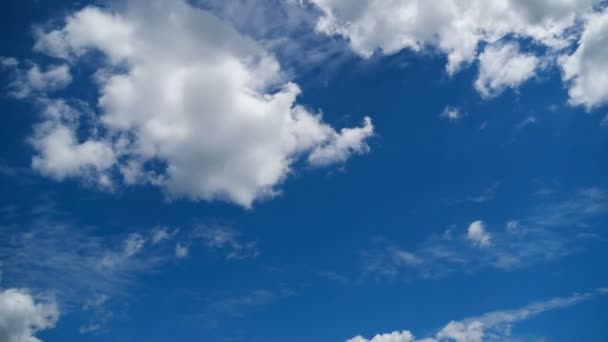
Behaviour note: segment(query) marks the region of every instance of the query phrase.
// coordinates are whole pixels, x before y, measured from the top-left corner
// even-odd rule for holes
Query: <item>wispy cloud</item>
[[[520,130],[536,123],[537,121],[536,117],[532,116],[528,116],[517,124],[516,127],[519,131]]]
[[[472,196],[468,197],[468,201],[474,203],[485,203],[490,201],[495,198],[497,194],[501,184],[501,182],[497,181],[483,189],[479,194]]]
[[[472,223],[451,227],[440,234],[434,234],[419,243],[405,247],[400,245],[393,240],[377,239],[372,246],[362,253],[363,267],[364,274],[388,277],[402,276],[409,277],[413,276],[428,278],[440,277],[455,272],[472,272],[490,268],[510,270],[558,259],[583,250],[591,243],[601,243],[605,241],[592,223],[594,219],[608,213],[608,198],[601,189],[593,187],[580,190],[569,196],[553,193],[521,217],[508,220],[504,222],[485,222],[478,219]]]
[[[198,239],[202,240],[208,248],[223,251],[226,253],[226,259],[247,259],[251,258],[256,259],[259,255],[258,242],[253,240],[249,241],[243,239],[240,233],[230,227],[222,226],[214,226],[202,225],[195,228],[192,232],[191,236],[194,240]]]
[[[161,227],[124,234],[109,234],[94,227],[82,226],[59,213],[49,202],[42,211],[33,207],[26,215],[16,208],[11,209],[12,216],[17,211],[19,217],[30,217],[19,224],[6,224],[0,227],[0,287],[11,288],[26,288],[54,294],[63,312],[80,312],[89,317],[88,321],[80,327],[83,334],[100,330],[113,316],[109,308],[118,298],[125,299],[141,275],[161,271],[189,254],[190,249],[198,245],[203,250],[224,252],[227,260],[238,260],[258,256],[257,243],[243,240],[236,230],[227,228],[217,229],[173,229]]]

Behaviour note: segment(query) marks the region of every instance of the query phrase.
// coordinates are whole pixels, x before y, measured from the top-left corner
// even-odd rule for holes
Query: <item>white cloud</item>
[[[182,245],[179,243],[177,243],[175,249],[175,254],[177,258],[183,258],[187,256],[189,252],[189,250],[187,246]]]
[[[528,116],[530,117],[527,117],[517,124],[516,127],[518,129],[522,129],[528,126],[535,124],[537,121],[536,117],[532,116]]]
[[[393,257],[395,263],[399,265],[403,265],[413,267],[423,264],[423,260],[419,257],[413,253],[395,248],[391,248],[391,253]]]
[[[464,116],[460,109],[458,108],[453,107],[449,106],[446,106],[440,116],[440,117],[448,119],[450,121],[456,121],[460,119]]]
[[[49,120],[41,124],[37,125],[33,136],[30,140],[39,153],[32,160],[32,167],[36,170],[55,179],[60,180],[72,176],[81,176],[95,179],[100,185],[109,186],[107,176],[104,172],[110,169],[116,161],[116,154],[110,143],[101,139],[92,138],[81,143],[78,140],[74,127],[53,120]]]
[[[370,341],[360,336],[355,337],[351,339],[347,340],[347,342],[410,342],[414,341],[414,336],[408,331],[404,331],[398,332],[396,331],[391,333],[381,334],[374,336]]]
[[[584,32],[580,38],[578,47],[572,55],[561,57],[560,62],[563,72],[563,79],[569,83],[569,102],[574,105],[583,105],[589,110],[604,104],[608,103],[608,75],[606,71],[608,68],[608,10],[604,10],[603,12],[595,13],[586,17],[584,27]]]
[[[13,79],[8,85],[8,91],[9,95],[20,99],[29,97],[33,95],[44,94],[47,92],[63,89],[71,83],[72,79],[69,66],[65,64],[57,65],[49,65],[44,70],[37,64],[32,65],[26,70],[19,69],[19,62],[13,58],[3,58],[0,63],[3,67],[13,72]]]
[[[0,289],[0,341],[5,342],[40,342],[40,340],[34,336],[37,332],[53,328],[59,319],[59,312],[54,302],[44,302],[38,301],[30,295],[27,291],[19,289]]]
[[[591,0],[543,1],[506,0],[502,1],[464,0],[442,0],[438,2],[430,2],[422,0],[393,1],[387,0],[361,1],[339,0],[310,0],[321,10],[322,15],[317,24],[317,30],[330,35],[340,35],[347,39],[354,51],[364,57],[369,57],[378,49],[389,55],[405,48],[420,51],[429,46],[436,47],[447,55],[448,61],[446,69],[451,74],[475,59],[478,45],[481,41],[494,42],[510,34],[517,36],[530,38],[537,42],[553,48],[567,46],[569,37],[566,33],[567,29],[573,25],[577,16],[592,10],[592,5],[599,1]]]
[[[467,236],[469,240],[470,240],[475,244],[481,247],[487,247],[491,245],[491,234],[486,231],[484,223],[480,219],[471,223],[468,228],[467,232]]]
[[[516,220],[510,220],[506,225],[506,229],[509,233],[514,234],[518,233],[520,229],[520,222]]]
[[[234,230],[227,227],[219,226],[199,226],[193,230],[192,237],[195,239],[202,239],[209,249],[215,249],[226,250],[226,259],[241,259],[256,258],[259,254],[258,245],[256,241],[243,241],[241,238],[239,233]]]
[[[146,241],[140,234],[134,233],[128,236],[123,242],[123,246],[119,251],[106,254],[101,260],[99,266],[103,269],[110,269],[119,268],[131,258],[141,252],[144,247]]]
[[[490,97],[498,94],[508,87],[514,88],[534,75],[534,70],[544,58],[548,61],[571,45],[578,34],[577,26],[581,18],[586,18],[586,28],[577,51],[572,56],[563,59],[564,79],[570,82],[570,103],[578,105],[585,105],[588,109],[606,102],[608,98],[608,78],[604,77],[602,71],[606,69],[606,43],[608,15],[606,11],[600,13],[594,8],[602,0],[573,0],[551,1],[504,0],[500,1],[468,0],[441,0],[437,1],[413,0],[394,1],[388,0],[354,1],[346,0],[310,0],[319,10],[321,14],[316,25],[316,30],[331,36],[341,36],[347,41],[354,52],[364,58],[368,58],[378,51],[384,54],[394,54],[405,48],[415,51],[439,51],[447,56],[446,71],[451,75],[480,58],[480,77],[474,85],[483,97]],[[498,43],[504,39],[524,40],[547,50],[541,58],[528,54],[520,54],[513,43]],[[484,43],[489,45],[480,55],[479,48]]]
[[[373,135],[374,130],[370,118],[366,117],[362,127],[350,128],[344,128],[339,133],[333,132],[327,142],[314,148],[308,157],[308,162],[314,166],[324,166],[338,162],[344,162],[353,154],[366,153],[369,149],[366,140]]]
[[[537,315],[548,311],[566,307],[591,299],[596,296],[605,294],[602,288],[595,291],[581,294],[575,294],[569,297],[557,297],[545,301],[532,303],[521,308],[514,310],[496,311],[487,313],[477,317],[468,318],[461,321],[451,321],[441,329],[432,337],[418,339],[408,330],[376,335],[370,340],[361,336],[357,336],[346,341],[347,342],[468,342],[480,342],[490,340],[502,341],[511,337],[512,324],[521,321],[531,318]]]
[[[35,50],[77,63],[90,51],[98,51],[107,56],[106,64],[99,67],[95,78],[99,88],[99,114],[87,123],[95,129],[84,139],[77,139],[75,132],[80,122],[69,125],[48,119],[39,126],[32,145],[39,151],[33,163],[37,170],[58,179],[81,176],[113,184],[117,169],[126,184],[148,183],[161,186],[169,197],[186,197],[197,200],[223,199],[249,208],[256,199],[277,195],[277,187],[291,172],[294,161],[306,156],[310,165],[319,166],[343,162],[350,156],[368,151],[366,140],[374,133],[370,118],[365,118],[363,126],[343,129],[338,132],[323,122],[322,116],[294,103],[301,89],[295,84],[286,81],[277,60],[254,41],[241,35],[226,23],[207,12],[193,7],[182,0],[146,5],[133,1],[124,12],[114,13],[93,7],[86,8],[68,17],[63,27],[49,32],[39,32]]]
[[[488,98],[498,95],[507,88],[516,88],[525,81],[534,76],[537,67],[539,63],[539,58],[533,55],[520,53],[518,45],[514,43],[508,43],[504,44],[496,44],[488,45],[479,56],[479,72],[477,80],[475,82],[475,87],[482,97]]]

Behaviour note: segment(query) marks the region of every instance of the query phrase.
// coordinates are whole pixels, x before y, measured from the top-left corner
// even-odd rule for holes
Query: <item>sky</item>
[[[608,4],[602,0],[484,0],[254,0],[52,1],[24,0],[0,2],[0,185],[0,342],[142,341],[355,342],[559,342],[608,340],[608,159]]]

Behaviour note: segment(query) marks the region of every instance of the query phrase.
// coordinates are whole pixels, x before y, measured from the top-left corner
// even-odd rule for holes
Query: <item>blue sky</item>
[[[0,342],[104,341],[423,342],[540,341],[605,341],[608,337],[608,284],[607,261],[608,173],[608,15],[605,2],[588,0],[526,2],[514,0],[491,3],[472,0],[445,0],[440,4],[421,1],[269,0],[263,1],[45,2],[30,0],[1,3],[0,56],[2,86],[0,142]]]

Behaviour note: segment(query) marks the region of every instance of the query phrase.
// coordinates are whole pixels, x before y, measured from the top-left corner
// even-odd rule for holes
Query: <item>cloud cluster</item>
[[[605,77],[596,77],[604,72],[608,55],[606,48],[607,12],[597,8],[603,6],[599,0],[528,1],[516,0],[485,1],[481,0],[445,0],[429,2],[422,0],[393,1],[389,0],[357,1],[341,0],[310,0],[321,12],[316,28],[319,32],[344,37],[356,53],[367,59],[377,51],[385,54],[392,54],[404,49],[423,51],[430,49],[438,50],[447,56],[446,70],[451,75],[475,61],[479,61],[480,71],[475,87],[484,98],[496,95],[508,87],[516,87],[534,75],[542,60],[552,61],[555,55],[562,55],[560,64],[564,71],[564,78],[570,84],[570,103],[591,108],[605,103],[608,98],[608,89]],[[576,27],[582,19],[585,30],[574,54],[568,55],[567,49],[576,38]],[[518,46],[508,41],[528,41],[543,56],[538,57],[531,53],[520,53]]]
[[[350,339],[345,342],[471,342],[494,341],[503,341],[507,339],[511,336],[511,328],[513,323],[531,318],[537,315],[548,311],[566,307],[591,299],[596,296],[605,294],[603,288],[596,291],[573,295],[568,297],[558,297],[543,301],[529,304],[519,309],[489,312],[478,317],[468,318],[461,321],[451,321],[441,329],[432,337],[417,339],[409,330],[397,331],[391,333],[379,334],[369,339],[359,336]]]
[[[99,54],[103,62],[95,67],[94,81],[100,94],[92,115],[84,115],[66,99],[37,101],[43,108],[43,122],[38,125],[31,140],[38,153],[33,160],[33,167],[42,173],[59,180],[69,177],[82,177],[94,183],[110,188],[119,180],[126,184],[150,184],[161,186],[169,197],[186,197],[197,200],[226,200],[249,208],[256,199],[274,196],[278,191],[277,186],[291,173],[294,162],[303,158],[313,167],[345,162],[352,155],[368,151],[367,139],[375,133],[371,120],[366,117],[361,126],[337,131],[323,121],[321,115],[295,103],[301,89],[295,84],[287,81],[277,60],[256,42],[240,34],[228,24],[208,12],[181,1],[162,1],[153,3],[129,2],[124,9],[114,12],[94,7],[87,7],[67,17],[63,26],[56,29],[38,31],[34,50],[74,64],[98,60],[88,56]],[[51,111],[56,115],[44,114]]]
[[[35,335],[37,332],[53,328],[59,319],[59,312],[55,303],[39,301],[30,295],[27,291],[19,289],[0,289],[0,341],[7,342],[41,342]]]

